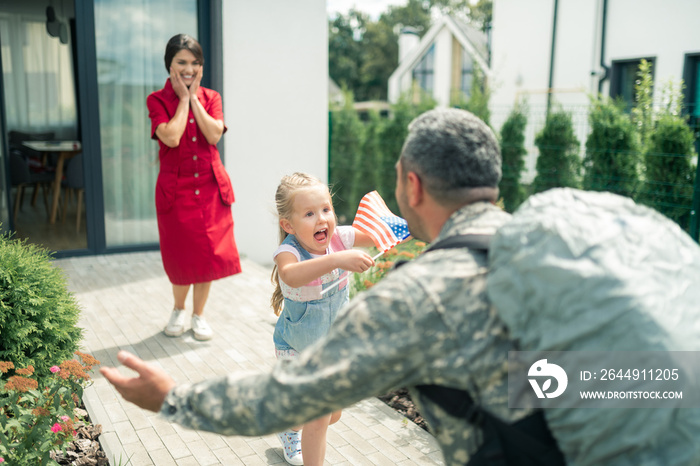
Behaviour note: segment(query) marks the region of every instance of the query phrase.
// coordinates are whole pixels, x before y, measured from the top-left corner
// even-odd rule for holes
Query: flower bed
[[[86,439],[89,435],[89,424],[86,411],[81,409],[83,392],[90,382],[89,372],[100,362],[90,355],[76,351],[78,359],[68,359],[57,365],[51,366],[47,374],[36,373],[32,365],[21,368],[15,367],[14,363],[0,360],[0,436],[0,462],[16,465],[47,464],[60,464],[57,459],[70,456],[67,452],[75,450],[77,444],[87,448]]]

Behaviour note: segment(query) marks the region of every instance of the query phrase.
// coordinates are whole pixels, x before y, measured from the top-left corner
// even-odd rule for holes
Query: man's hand
[[[168,392],[176,385],[172,378],[163,370],[151,364],[145,362],[131,353],[121,350],[118,354],[118,359],[122,364],[138,373],[139,377],[124,377],[116,368],[104,367],[100,369],[101,374],[112,384],[125,400],[133,403],[142,408],[155,412],[159,411]]]

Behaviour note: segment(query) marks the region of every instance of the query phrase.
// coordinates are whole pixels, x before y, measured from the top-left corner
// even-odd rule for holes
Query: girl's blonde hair
[[[305,173],[297,172],[291,175],[284,176],[281,180],[276,191],[275,199],[277,214],[279,220],[285,219],[290,220],[292,216],[294,208],[294,200],[295,196],[299,190],[316,186],[322,186],[328,189],[327,185],[323,183],[315,177]],[[282,310],[284,298],[282,294],[277,265],[275,264],[272,271],[271,281],[275,285],[275,289],[272,295],[270,303],[275,314],[279,316]],[[279,224],[279,243],[281,244],[289,234]]]

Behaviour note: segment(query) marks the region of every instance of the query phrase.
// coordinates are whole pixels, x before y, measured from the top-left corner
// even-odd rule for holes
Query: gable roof
[[[486,34],[470,25],[449,15],[445,15],[435,24],[426,33],[415,48],[409,52],[391,76],[400,75],[414,68],[435,40],[440,31],[444,28],[448,28],[452,34],[466,51],[470,54],[487,76],[491,74],[488,64],[488,39]]]

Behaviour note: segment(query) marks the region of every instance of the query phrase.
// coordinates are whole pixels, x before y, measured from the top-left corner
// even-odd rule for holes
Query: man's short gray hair
[[[403,147],[400,161],[404,174],[411,170],[421,177],[427,191],[439,201],[446,203],[454,202],[458,203],[466,199],[473,188],[497,188],[501,178],[501,155],[499,145],[495,136],[489,126],[470,112],[457,109],[436,109],[421,114],[409,124],[409,132]]]

